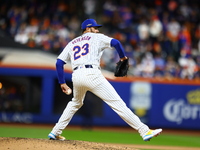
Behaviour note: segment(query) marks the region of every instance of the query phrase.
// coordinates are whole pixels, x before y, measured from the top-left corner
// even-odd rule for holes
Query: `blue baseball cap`
[[[96,21],[93,19],[86,19],[81,25],[81,29],[83,30],[87,28],[88,27],[102,27],[102,25],[98,25]]]

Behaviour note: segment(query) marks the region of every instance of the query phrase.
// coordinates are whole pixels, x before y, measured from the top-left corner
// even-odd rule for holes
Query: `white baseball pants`
[[[140,119],[127,107],[125,103],[120,97],[116,91],[113,87],[102,74],[100,70],[99,69],[89,68],[84,68],[76,70],[72,73],[73,91],[74,96],[70,102],[67,105],[59,120],[54,127],[52,131],[52,133],[59,136],[69,123],[73,116],[77,111],[83,104],[86,92],[89,91],[93,93],[100,98],[110,106],[126,123],[136,130],[138,130],[139,134],[142,136],[147,132],[149,131],[149,127],[140,121]]]

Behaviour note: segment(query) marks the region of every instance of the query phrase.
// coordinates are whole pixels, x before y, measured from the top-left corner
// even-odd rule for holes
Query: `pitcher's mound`
[[[135,149],[117,145],[99,143],[82,141],[68,140],[63,141],[59,141],[44,139],[25,138],[4,137],[0,137],[0,149],[3,150],[137,150]]]

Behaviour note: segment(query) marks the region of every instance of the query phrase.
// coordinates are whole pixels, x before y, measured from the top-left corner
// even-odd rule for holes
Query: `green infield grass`
[[[96,129],[92,130],[88,130],[78,129],[69,128],[64,130],[62,135],[66,137],[67,139],[72,140],[89,141],[93,142],[108,143],[128,144],[151,145],[160,145],[173,146],[194,147],[200,147],[200,136],[185,135],[171,134],[164,132],[159,136],[154,138],[149,142],[144,142],[137,132],[120,131],[110,131],[101,129],[101,130]],[[34,138],[47,139],[47,135],[51,130],[51,128],[47,127],[36,127],[30,126],[32,127],[6,126],[0,126],[0,137],[15,137],[30,138]]]

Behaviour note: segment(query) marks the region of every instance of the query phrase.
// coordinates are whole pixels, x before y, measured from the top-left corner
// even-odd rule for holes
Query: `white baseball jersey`
[[[100,33],[86,33],[76,38],[70,42],[68,44],[64,49],[63,52],[57,57],[67,63],[67,62],[70,58],[71,62],[72,68],[73,69],[78,66],[83,65],[92,65],[99,66],[101,57],[105,48],[111,48],[110,43],[112,39],[113,38],[111,38]]]
[[[140,134],[142,136],[149,130],[148,126],[142,123],[138,117],[129,109],[113,87],[102,74],[99,68],[100,59],[105,48],[110,48],[110,43],[112,39],[111,38],[99,33],[86,33],[78,37],[73,40],[65,47],[63,51],[58,57],[60,59],[66,62],[71,58],[72,67],[74,70],[72,74],[73,90],[73,96],[72,101],[70,101],[61,116],[58,122],[54,127],[51,133],[55,135],[60,135],[69,123],[73,116],[83,104],[86,92],[89,91],[93,93],[99,97],[113,109],[121,118],[133,128],[137,130]],[[86,65],[93,65],[90,68],[82,67]],[[78,69],[74,69],[76,67]]]

